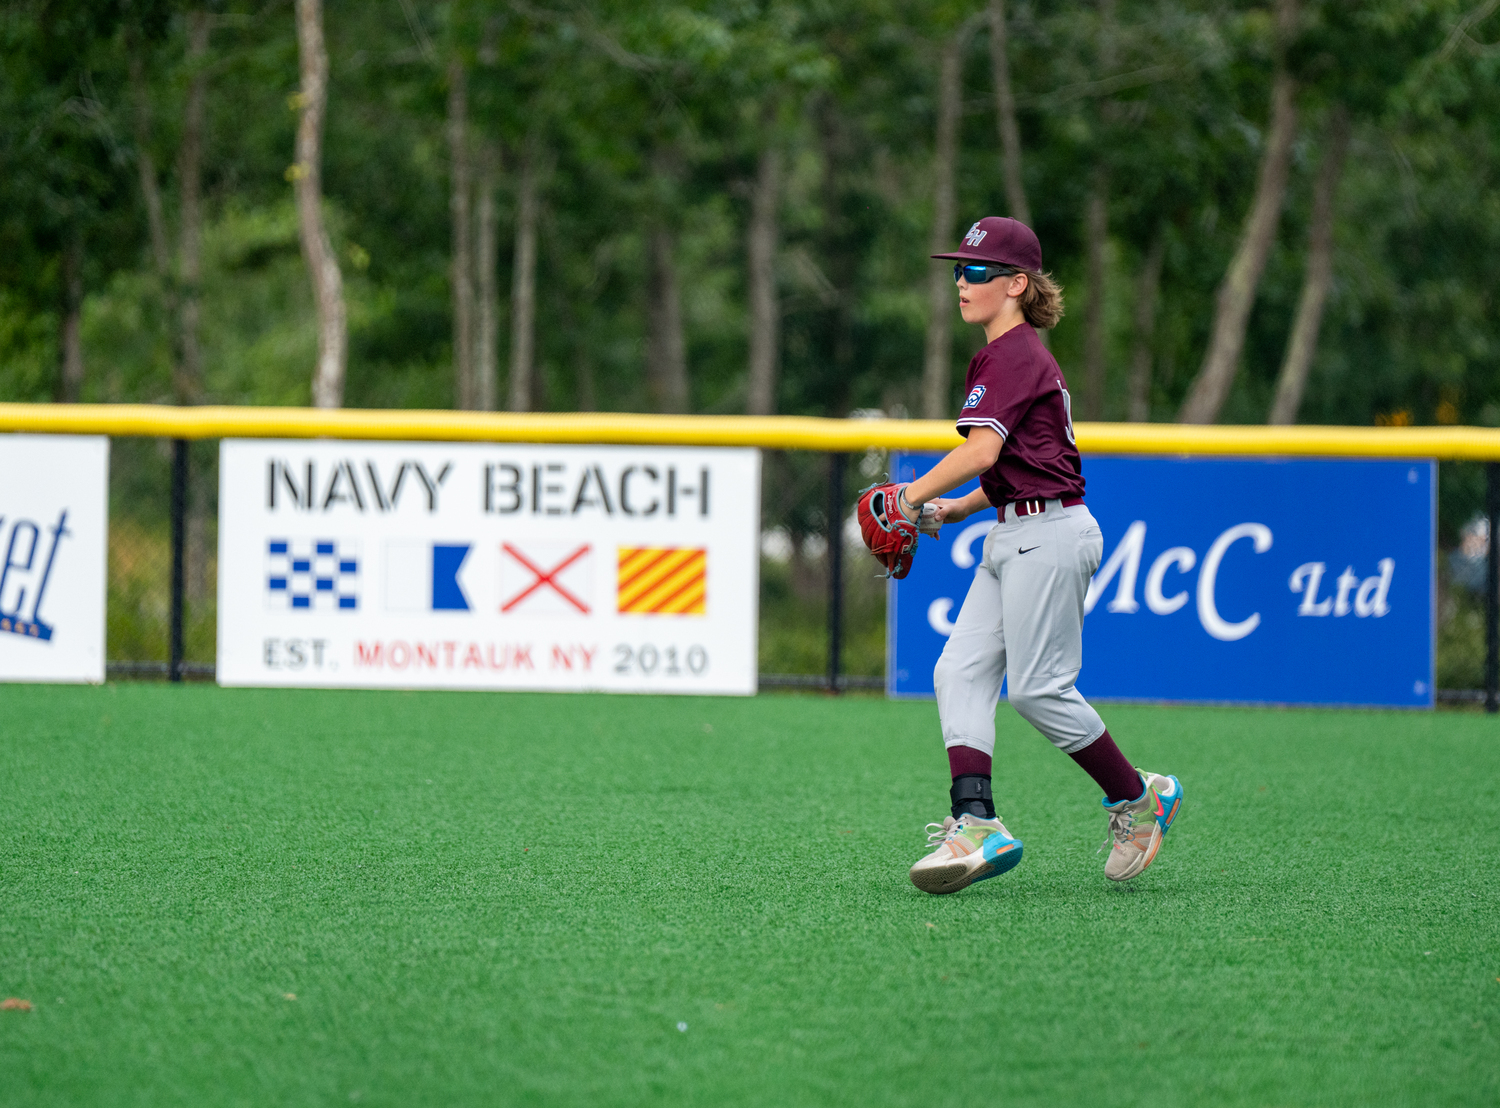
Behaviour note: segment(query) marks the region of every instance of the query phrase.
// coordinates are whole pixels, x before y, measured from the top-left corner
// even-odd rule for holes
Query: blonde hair
[[[1026,321],[1035,328],[1043,330],[1054,328],[1064,316],[1063,289],[1053,279],[1050,274],[1027,270],[1021,270],[1028,278],[1027,287],[1020,297],[1020,306]]]

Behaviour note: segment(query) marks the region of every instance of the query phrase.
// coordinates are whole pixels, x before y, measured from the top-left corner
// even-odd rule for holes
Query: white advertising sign
[[[108,440],[103,437],[52,436],[0,434],[0,617],[0,681],[103,682],[105,673],[105,607],[107,539]]]
[[[759,456],[753,449],[227,440],[221,446],[217,676],[224,685],[573,690],[754,694],[757,680]]]

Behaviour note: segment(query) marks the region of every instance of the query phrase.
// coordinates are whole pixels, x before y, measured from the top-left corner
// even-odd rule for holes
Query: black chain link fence
[[[115,438],[111,439],[106,656],[109,677],[169,677],[172,658],[173,616],[173,471],[177,447],[173,439]],[[180,670],[189,678],[213,678],[216,636],[218,442],[183,442],[187,465],[181,517],[182,561]]]

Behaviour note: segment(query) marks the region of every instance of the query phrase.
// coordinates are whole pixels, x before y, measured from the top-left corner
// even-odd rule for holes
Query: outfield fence
[[[0,404],[0,432],[108,435],[112,441],[109,640],[114,654],[109,671],[118,676],[212,677],[213,673],[217,439],[251,438],[756,447],[768,452],[762,522],[791,538],[792,602],[808,607],[807,566],[820,562],[825,641],[823,673],[762,674],[761,683],[838,689],[884,686],[878,673],[846,673],[847,607],[862,613],[879,599],[862,574],[845,574],[842,527],[856,486],[877,479],[888,451],[946,451],[961,440],[947,421],[850,418],[634,415],[617,413],[486,413],[439,411],[332,410],[209,406]],[[1291,427],[1078,423],[1077,442],[1084,453],[1183,456],[1412,458],[1484,463],[1488,535],[1500,537],[1500,429],[1464,427]],[[1491,541],[1485,571],[1483,696],[1488,711],[1500,711],[1500,542]],[[1477,691],[1449,689],[1442,699],[1477,698]],[[817,539],[817,557],[797,557],[812,547]],[[872,668],[866,648],[862,666]]]

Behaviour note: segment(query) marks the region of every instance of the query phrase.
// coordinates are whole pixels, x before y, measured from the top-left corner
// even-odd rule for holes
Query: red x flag
[[[582,614],[590,614],[590,606],[558,578],[570,567],[590,553],[591,545],[586,543],[572,551],[549,569],[544,569],[525,554],[510,543],[502,543],[502,551],[531,573],[533,580],[503,603],[500,610],[507,614],[544,588],[552,590],[565,602]]]

